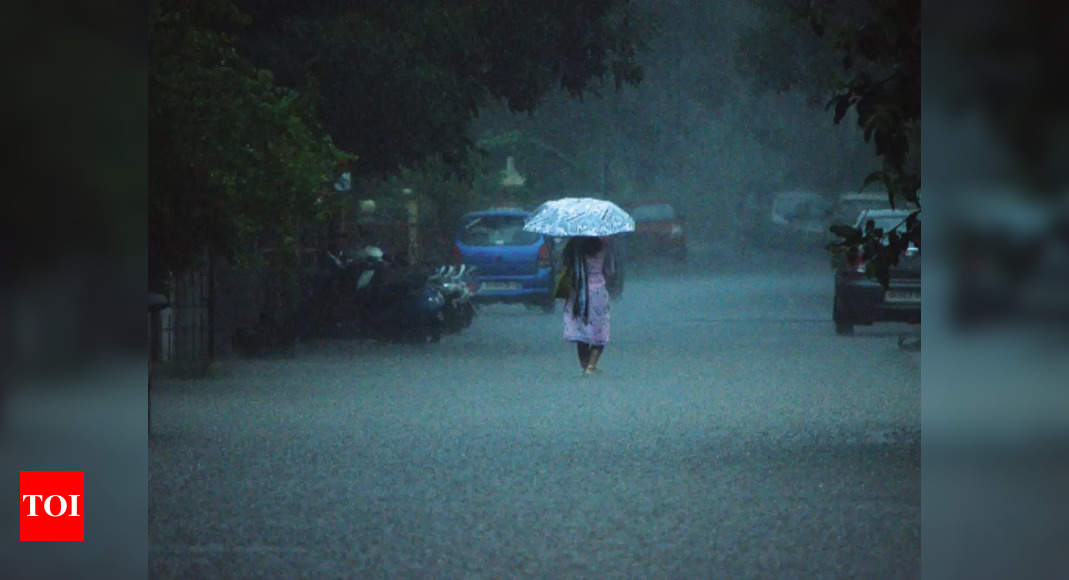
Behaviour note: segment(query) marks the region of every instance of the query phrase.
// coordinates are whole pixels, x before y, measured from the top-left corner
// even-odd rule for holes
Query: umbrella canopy
[[[589,236],[604,236],[634,231],[635,223],[632,217],[624,210],[612,202],[587,197],[581,198],[570,197],[545,202],[535,210],[525,223],[523,230],[558,237]]]

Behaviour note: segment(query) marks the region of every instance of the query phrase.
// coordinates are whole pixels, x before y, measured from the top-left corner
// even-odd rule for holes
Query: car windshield
[[[477,246],[530,245],[535,243],[540,239],[540,234],[523,231],[524,219],[523,215],[485,215],[473,217],[465,221],[462,225],[458,241],[466,245]]]
[[[671,220],[675,219],[675,215],[674,208],[668,204],[656,204],[654,205],[640,205],[633,208],[631,214],[635,221],[652,221]]]

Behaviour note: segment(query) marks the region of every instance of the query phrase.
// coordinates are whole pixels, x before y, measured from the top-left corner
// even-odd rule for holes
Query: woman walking
[[[598,372],[597,365],[610,336],[610,300],[609,287],[613,285],[613,278],[616,273],[614,256],[607,238],[581,236],[570,238],[563,251],[562,260],[567,271],[565,275],[572,285],[565,303],[563,319],[565,340],[576,343],[579,362],[584,374],[588,375]]]

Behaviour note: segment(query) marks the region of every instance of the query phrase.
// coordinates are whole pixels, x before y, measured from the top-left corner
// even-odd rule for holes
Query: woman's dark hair
[[[576,255],[583,256],[591,256],[597,253],[602,247],[603,242],[600,238],[589,236],[577,236],[569,239],[565,247],[564,252],[565,256],[572,256]]]
[[[580,247],[579,247],[581,255],[586,256],[590,256],[594,255],[601,250],[603,243],[601,239],[597,237],[581,237]]]
[[[573,301],[572,309],[573,315],[578,318],[582,313],[583,321],[587,320],[589,308],[589,296],[582,258],[594,255],[602,249],[604,243],[599,237],[585,236],[577,236],[569,239],[563,251],[563,261],[574,280],[573,285],[578,298]],[[581,294],[582,300],[578,299]]]

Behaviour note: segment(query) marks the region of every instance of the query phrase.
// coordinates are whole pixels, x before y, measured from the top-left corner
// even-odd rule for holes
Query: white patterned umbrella
[[[588,197],[580,198],[569,197],[545,202],[535,210],[531,216],[525,221],[524,230],[559,237],[588,236],[604,236],[634,231],[635,223],[632,217],[624,210],[612,202]]]

